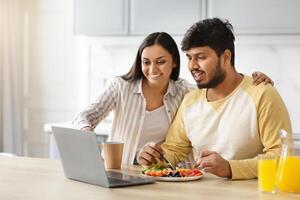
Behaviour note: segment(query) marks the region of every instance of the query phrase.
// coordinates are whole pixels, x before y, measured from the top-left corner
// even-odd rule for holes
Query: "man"
[[[251,77],[238,73],[235,68],[234,63],[235,52],[234,43],[235,38],[232,31],[232,24],[216,18],[201,21],[193,25],[186,33],[182,42],[182,50],[186,52],[188,60],[188,67],[199,88],[188,93],[183,99],[176,116],[161,147],[156,144],[149,144],[142,149],[138,156],[138,161],[141,165],[150,166],[161,159],[163,153],[173,164],[187,159],[188,155],[194,151],[198,165],[206,171],[221,177],[236,179],[248,179],[257,177],[257,155],[262,153],[267,154],[279,154],[281,145],[278,133],[281,128],[291,133],[291,124],[287,110],[281,98],[273,86],[262,84],[258,86],[253,86]]]

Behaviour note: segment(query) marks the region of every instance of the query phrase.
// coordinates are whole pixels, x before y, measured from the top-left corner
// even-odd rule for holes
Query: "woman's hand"
[[[160,146],[160,144],[152,143],[147,143],[140,151],[137,156],[137,162],[141,165],[146,167],[150,167],[154,165],[155,164],[162,162],[162,159],[163,151]]]
[[[82,128],[81,129],[81,130],[86,131],[93,132],[93,129],[91,127],[87,126]]]
[[[274,86],[274,84],[273,80],[263,73],[258,71],[257,72],[253,72],[252,74],[253,80],[253,84],[256,85],[260,84],[260,83],[264,82],[264,84],[272,84],[270,85]]]

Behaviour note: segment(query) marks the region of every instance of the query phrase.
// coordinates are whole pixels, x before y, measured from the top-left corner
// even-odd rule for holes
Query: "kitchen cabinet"
[[[219,17],[228,19],[232,23],[237,34],[293,34],[300,33],[300,0],[253,0],[249,1],[245,0],[228,0],[224,1],[214,0],[207,0],[207,17]]]
[[[175,35],[183,35],[185,32],[193,23],[205,18],[218,17],[228,19],[233,24],[236,34],[246,34],[250,35],[261,34],[300,34],[300,0],[225,0],[227,1],[214,0],[155,0],[75,0],[75,31],[77,34],[92,35],[120,35],[124,36],[133,35],[146,35],[152,32],[161,31],[165,31]]]
[[[204,1],[198,0],[188,0],[190,1],[182,0],[162,0],[131,0],[130,9],[130,33],[134,35],[140,35],[147,34],[158,31],[163,31],[179,35],[183,35],[188,28],[195,22],[205,17],[205,10]]]
[[[127,29],[128,23],[128,0],[74,0],[75,30],[75,34],[94,35],[123,35],[127,34],[128,28]]]
[[[93,0],[75,0],[75,34],[92,35],[145,35],[157,31],[166,31],[170,33],[182,35],[193,23],[201,19],[205,16],[204,11],[205,11],[204,0],[188,0],[190,1],[182,0],[162,0],[164,1],[156,0]]]

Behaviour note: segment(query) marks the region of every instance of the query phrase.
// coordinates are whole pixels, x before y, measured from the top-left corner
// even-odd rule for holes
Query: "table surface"
[[[130,199],[148,200],[168,199],[172,200],[177,199],[203,199],[207,200],[222,199],[268,200],[300,199],[300,194],[280,193],[282,194],[270,194],[262,193],[257,191],[257,180],[244,180],[234,181],[221,178],[206,174],[203,178],[197,181],[185,182],[157,182],[153,184],[110,189],[75,181],[65,178],[61,164],[59,160],[21,157],[10,157],[0,156],[0,199],[5,200],[20,199],[24,200],[47,199],[92,199],[103,199],[107,200]],[[141,168],[134,166],[123,166],[122,171],[131,174],[139,174]]]

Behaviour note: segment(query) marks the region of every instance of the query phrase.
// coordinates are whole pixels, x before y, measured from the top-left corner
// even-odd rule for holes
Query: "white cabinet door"
[[[234,27],[236,33],[247,34],[271,34],[300,33],[300,0],[250,0],[252,1],[244,0],[228,0],[224,1],[216,0],[208,0],[208,17],[219,17],[229,19]]]
[[[77,34],[92,35],[122,35],[127,34],[128,18],[128,0],[75,0],[75,31]]]
[[[131,0],[130,5],[130,34],[135,35],[139,35],[148,34],[152,32],[165,31],[174,34],[184,34],[187,29],[195,22],[201,19],[204,15],[204,1],[200,0],[160,0]]]

